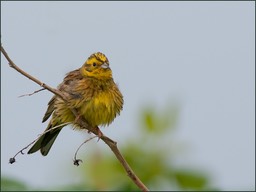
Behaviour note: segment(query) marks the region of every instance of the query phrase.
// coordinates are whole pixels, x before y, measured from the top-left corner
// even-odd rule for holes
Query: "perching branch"
[[[91,127],[86,121],[83,117],[79,116],[79,114],[77,110],[73,108],[70,108],[70,109],[76,118],[76,122],[77,124],[98,136],[100,136],[100,139],[104,141],[110,148],[112,150],[116,157],[124,168],[128,175],[137,186],[143,191],[149,191],[148,189],[136,175],[126,161],[120,152],[117,146],[117,143],[103,134],[104,133],[100,132],[99,128],[96,129]],[[14,63],[10,58],[5,50],[1,44],[1,51],[9,63],[10,68],[11,67],[23,75],[36,83],[45,89],[46,89],[54,94],[58,96],[66,102],[68,102],[68,101],[65,96],[62,92],[49,86],[27,73],[21,69],[16,65]],[[23,154],[23,150],[27,148],[29,146],[27,146],[17,153],[14,157],[19,153]]]

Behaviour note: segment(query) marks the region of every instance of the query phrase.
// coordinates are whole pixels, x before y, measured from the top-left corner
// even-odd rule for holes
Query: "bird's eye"
[[[95,67],[97,65],[94,61],[93,66]]]

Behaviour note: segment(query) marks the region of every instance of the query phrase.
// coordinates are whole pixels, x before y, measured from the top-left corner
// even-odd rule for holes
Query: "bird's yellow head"
[[[89,57],[81,68],[80,70],[82,75],[84,76],[97,78],[98,79],[107,79],[112,78],[112,72],[109,66],[109,62],[107,58],[103,53],[98,52],[93,54]]]

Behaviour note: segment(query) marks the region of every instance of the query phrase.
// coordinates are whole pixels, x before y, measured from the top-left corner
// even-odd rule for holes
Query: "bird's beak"
[[[108,63],[104,63],[100,66],[104,69],[105,69],[109,68],[109,64]]]

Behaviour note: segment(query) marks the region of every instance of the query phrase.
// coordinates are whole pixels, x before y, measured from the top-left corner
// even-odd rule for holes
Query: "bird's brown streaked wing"
[[[53,96],[51,100],[48,102],[48,106],[47,111],[46,111],[44,116],[42,122],[44,122],[50,117],[54,110],[54,105],[56,98],[56,96]]]
[[[72,103],[72,106],[75,107],[79,107],[79,105],[86,101],[90,100],[92,97],[92,93],[95,88],[94,83],[90,82],[93,80],[91,78],[87,77],[81,75],[80,69],[78,69],[67,73],[67,74],[63,81],[58,87],[59,90],[62,91],[65,96],[67,96],[68,100],[68,102]]]
[[[75,78],[79,77],[80,71],[79,73],[79,69],[72,71],[67,74],[63,81],[58,87],[58,88],[60,91],[69,92],[70,83],[72,83]],[[44,122],[50,117],[54,110],[54,107],[57,96],[53,96],[51,100],[49,101],[48,106],[48,107],[43,118],[42,122]],[[73,94],[76,94],[74,93],[70,92]]]

